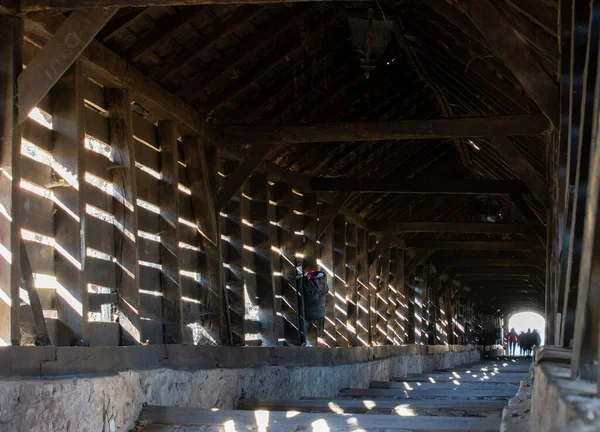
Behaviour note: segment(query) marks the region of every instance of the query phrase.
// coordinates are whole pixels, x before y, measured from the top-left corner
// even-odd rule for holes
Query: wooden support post
[[[387,331],[389,300],[390,263],[391,247],[386,247],[380,256],[380,270],[377,293],[377,314],[376,335],[378,344],[383,345],[387,344]]]
[[[244,272],[244,281],[249,299],[253,306],[258,308],[258,320],[260,324],[260,338],[262,346],[276,346],[278,341],[272,277],[277,277],[271,273],[270,257],[271,253],[271,244],[268,233],[269,231],[267,178],[263,175],[254,175],[243,185],[241,199],[241,208],[242,226],[241,239],[243,244],[242,261]]]
[[[369,316],[369,345],[375,345],[378,339],[376,327],[377,323],[377,308],[378,302],[377,295],[379,283],[380,259],[378,254],[374,259],[372,263],[367,262],[368,266],[368,272]],[[372,235],[368,235],[368,243],[369,249],[374,249],[376,237]]]
[[[336,347],[335,308],[335,276],[333,271],[334,267],[334,226],[330,225],[320,239],[320,259],[319,264],[322,271],[326,272],[327,276],[328,293],[326,297],[326,313],[325,318],[324,333],[322,337],[322,344],[329,347]]]
[[[2,171],[0,178],[0,206],[3,214],[0,219],[0,248],[1,252],[0,263],[0,345],[20,345],[19,288],[19,251],[21,238],[18,215],[20,191],[21,130],[18,123],[17,98],[17,77],[22,69],[23,27],[21,19],[10,16],[0,16],[0,96],[0,160]]]
[[[348,347],[355,347],[359,346],[357,337],[358,321],[358,241],[358,227],[352,223],[346,223],[346,279],[347,289],[346,298],[348,315],[347,320]]]
[[[369,252],[369,265],[375,262],[375,261],[386,249],[390,247],[394,239],[394,235],[384,235],[379,241],[373,250]]]
[[[317,198],[314,194],[308,193],[303,193],[302,200],[303,222],[304,242],[304,247],[302,251],[302,262],[303,272],[317,267],[317,260],[319,256],[319,246],[317,242],[317,231],[318,205]],[[312,346],[316,346],[317,342],[317,330],[314,324],[309,327],[307,334],[307,343]]]
[[[167,344],[184,342],[184,334],[182,310],[182,298],[179,263],[179,208],[178,175],[179,171],[178,160],[178,145],[175,127],[172,122],[160,121],[158,125],[158,138],[160,147],[161,171],[162,177],[159,192],[161,243],[160,253],[162,269],[163,297],[163,313],[164,339]]]
[[[223,273],[222,277],[224,310],[227,320],[230,344],[234,346],[244,345],[245,292],[243,284],[241,229],[240,198],[239,194],[235,194],[227,203],[220,213],[221,238],[222,246],[222,261]],[[222,163],[219,172],[225,177],[220,179],[223,183],[227,181],[228,176],[232,175],[235,169],[234,163]]]
[[[71,13],[54,35],[34,57],[18,79],[19,91],[19,122],[23,123],[32,109],[38,104],[60,78],[77,59],[96,35],[119,9],[113,8],[105,8],[92,10],[78,11]]]
[[[137,188],[134,145],[132,133],[131,102],[129,91],[115,88],[106,88],[105,93],[106,108],[109,116],[110,138],[109,144],[112,148],[112,156],[115,167],[112,171],[114,196],[113,205],[113,212],[115,219],[115,257],[118,263],[116,277],[116,286],[119,293],[118,300],[119,321],[121,332],[121,344],[126,345],[144,342],[140,318],[139,275],[138,220],[136,208],[137,204]]]
[[[299,343],[301,345],[306,345],[307,341],[306,336],[307,332],[305,319],[306,315],[303,293],[303,254],[305,246],[305,240],[303,231],[304,225],[304,195],[293,188],[290,197],[292,245],[290,260],[294,263],[295,276],[296,306],[297,307]]]
[[[347,347],[349,344],[347,324],[348,314],[346,271],[346,224],[344,215],[339,214],[334,218],[333,225],[333,270],[334,274],[333,278],[335,301],[334,311],[335,325],[336,346],[341,347]]]
[[[398,299],[399,295],[398,288],[398,275],[403,276],[403,268],[400,273],[399,260],[401,252],[399,249],[393,248],[391,250],[390,265],[390,273],[389,294],[387,299],[388,303],[388,307],[386,312],[387,318],[386,330],[387,334],[387,344],[397,345],[399,344],[397,335],[396,318],[396,312],[398,308]]]
[[[58,318],[72,333],[63,343],[68,344],[87,344],[89,339],[88,330],[88,292],[85,272],[86,262],[86,219],[85,190],[87,186],[85,179],[85,157],[84,138],[85,134],[83,89],[84,81],[81,64],[77,61],[63,76],[50,92],[50,100],[53,119],[53,157],[64,173],[72,173],[75,178],[59,173],[70,187],[55,188],[54,192],[56,201],[62,205],[55,205],[55,239],[56,243],[55,268],[58,290]]]
[[[210,182],[210,173],[206,158],[206,147],[204,141],[196,137],[186,136],[183,139],[183,148],[185,155],[186,170],[190,183],[191,196],[195,219],[201,234],[216,247],[218,243],[218,234],[217,219],[212,188]]]
[[[357,263],[358,267],[357,271],[358,275],[357,280],[358,297],[357,306],[357,336],[360,346],[370,346],[370,316],[369,312],[370,308],[369,281],[368,251],[367,244],[367,231],[362,228],[357,228]]]
[[[247,179],[255,171],[265,158],[271,149],[269,146],[262,145],[253,147],[249,154],[246,156],[241,164],[231,176],[227,178],[222,187],[219,191],[217,200],[220,211],[222,210],[230,199],[239,191],[243,184]]]

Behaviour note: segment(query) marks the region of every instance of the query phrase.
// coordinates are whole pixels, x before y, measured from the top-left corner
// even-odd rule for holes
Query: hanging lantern
[[[373,9],[368,9],[368,19],[354,18],[349,18],[349,26],[352,34],[353,46],[358,56],[361,66],[365,71],[365,75],[368,79],[373,68],[375,68],[376,64],[384,52],[389,41],[394,23],[380,20],[375,20],[373,16]]]

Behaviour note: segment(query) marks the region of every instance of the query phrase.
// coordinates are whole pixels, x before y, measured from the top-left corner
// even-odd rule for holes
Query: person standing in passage
[[[511,328],[507,338],[509,350],[509,354],[510,356],[514,356],[515,355],[516,347],[519,342],[519,336],[516,332],[514,328]]]
[[[534,340],[534,336],[532,333],[530,327],[527,332],[523,335],[521,339],[523,348],[524,348],[525,352],[525,356],[531,356],[531,354],[532,348],[535,342]]]

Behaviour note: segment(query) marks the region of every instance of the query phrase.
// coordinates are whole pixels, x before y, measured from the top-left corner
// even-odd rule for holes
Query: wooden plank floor
[[[387,382],[373,381],[368,389],[341,389],[338,396],[284,400],[248,399],[240,401],[237,410],[217,410],[156,406],[145,406],[141,414],[139,423],[149,432],[278,432],[363,431],[367,432],[448,431],[500,431],[501,412],[508,399],[517,393],[520,379],[528,375],[529,360],[524,359],[512,362],[502,371],[484,381],[472,377],[471,369],[492,369],[500,363],[488,361],[441,372],[413,375]]]

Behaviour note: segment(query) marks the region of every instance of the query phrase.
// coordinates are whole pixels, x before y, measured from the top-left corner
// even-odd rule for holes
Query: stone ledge
[[[0,377],[46,377],[70,375],[110,374],[126,370],[164,368],[185,369],[241,368],[267,366],[329,366],[358,363],[409,355],[437,355],[452,352],[474,351],[476,347],[472,345],[463,346],[455,345],[423,346],[424,345],[411,345],[346,348],[305,347],[236,347],[214,346],[160,345],[117,347],[0,347]]]

